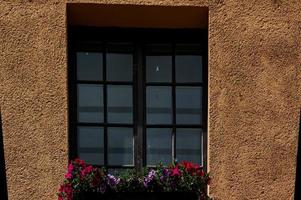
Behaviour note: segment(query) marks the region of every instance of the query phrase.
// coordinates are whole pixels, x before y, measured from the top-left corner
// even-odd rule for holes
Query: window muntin
[[[134,38],[120,42],[108,41],[81,43],[80,48],[76,47],[74,53],[76,57],[76,85],[83,90],[76,89],[76,94],[70,94],[77,97],[77,116],[78,120],[76,124],[77,152],[72,155],[79,156],[92,164],[113,167],[132,167],[138,160],[148,166],[152,166],[160,161],[166,164],[176,158],[180,160],[190,160],[202,164],[204,151],[203,138],[206,127],[204,108],[206,95],[204,95],[204,70],[205,56],[203,48],[198,40],[187,43],[165,40],[167,41],[151,42],[141,40],[137,42]],[[90,133],[90,136],[100,140],[101,146],[95,147],[95,143],[91,142],[91,147],[81,147],[85,141],[81,138],[85,135],[89,135],[88,129],[82,129],[84,127],[98,129],[99,135]],[[94,71],[100,75],[83,71],[85,63],[93,66],[86,68]],[[143,143],[137,144],[137,135],[143,138]],[[143,120],[137,119],[139,111],[143,113]],[[143,90],[139,89],[138,84],[143,82]],[[142,151],[134,151],[142,145]],[[89,95],[92,91],[98,90],[95,94]],[[91,61],[83,56],[89,56]],[[98,62],[98,69],[94,64]],[[137,130],[142,126],[142,131]],[[90,103],[90,98],[94,98]]]
[[[113,44],[102,45],[98,50],[88,51],[76,51],[76,88],[77,120],[76,124],[77,150],[77,156],[82,159],[91,164],[97,165],[114,166],[133,166],[134,162],[133,147],[134,149],[133,138],[134,130],[133,115],[133,44]],[[88,73],[83,69],[87,66]]]

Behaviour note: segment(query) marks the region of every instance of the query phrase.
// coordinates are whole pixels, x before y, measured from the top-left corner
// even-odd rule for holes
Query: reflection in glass
[[[202,160],[201,159],[202,151],[201,147],[202,143],[202,133],[201,129],[183,128],[179,128],[177,129],[176,138],[176,156],[179,162],[184,160],[193,162],[201,164]]]
[[[107,70],[106,68],[107,74],[107,80],[110,81],[132,81],[132,74],[133,60],[133,56],[132,54],[112,53],[108,53],[106,56],[107,62]]]
[[[103,122],[103,90],[101,85],[85,84],[78,84],[77,91],[78,89],[78,95],[77,99],[78,105],[78,122],[84,122],[97,123]]]
[[[78,150],[79,158],[90,164],[101,165],[103,164],[104,156],[103,132],[103,128],[99,127],[78,127],[78,142],[77,140],[78,146]]]
[[[186,86],[180,87],[181,86],[177,87],[176,88],[176,122],[179,124],[201,124],[202,120],[202,88],[200,87],[192,87]]]
[[[202,70],[202,56],[198,55],[176,55],[176,65],[175,63],[176,69],[176,82],[202,82],[202,75],[203,77]]]
[[[170,56],[146,56],[146,76],[147,82],[171,82],[172,78],[172,57]]]
[[[111,123],[132,123],[132,119],[133,111],[132,106],[133,108],[132,91],[132,86],[118,85],[108,85],[107,91],[108,95],[108,102],[107,100],[108,108],[108,122]]]
[[[155,165],[161,162],[165,165],[171,163],[172,159],[172,130],[168,128],[161,128],[163,129],[155,128],[150,128],[148,129],[147,130],[147,165]]]
[[[75,55],[77,55],[77,79],[80,80],[91,80],[98,81],[102,80],[103,74],[103,58],[102,53],[84,52],[79,52]]]
[[[146,107],[147,117],[147,124],[170,124],[172,121],[172,114],[171,87],[165,86],[148,86],[146,89],[146,103],[147,109]]]
[[[108,164],[111,165],[133,165],[133,129],[131,128],[108,128]]]
[[[78,144],[79,148],[103,148],[103,129],[102,127],[88,127],[80,126],[82,127],[78,127]],[[101,150],[103,153],[103,149]]]
[[[103,161],[102,163],[103,158],[103,154],[101,153],[85,153],[79,152],[78,155],[79,158],[83,160],[88,164],[97,165],[103,165]]]

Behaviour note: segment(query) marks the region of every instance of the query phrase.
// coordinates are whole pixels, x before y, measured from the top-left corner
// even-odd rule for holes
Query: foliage
[[[98,192],[102,193],[123,192],[190,192],[197,193],[202,200],[209,199],[209,198],[206,194],[206,188],[209,184],[211,179],[208,173],[205,173],[202,166],[185,161],[178,163],[174,163],[168,166],[164,166],[161,164],[154,168],[145,169],[143,173],[137,173],[133,170],[129,170],[117,176],[112,175],[104,168],[98,168],[88,165],[79,159],[76,159],[70,163],[66,174],[64,182],[60,187],[58,195],[58,200],[71,200],[81,192]]]

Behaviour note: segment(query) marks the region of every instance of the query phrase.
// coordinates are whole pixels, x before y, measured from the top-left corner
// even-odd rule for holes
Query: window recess
[[[115,29],[76,27],[71,27],[69,35],[69,69],[70,129],[70,158],[78,157],[93,165],[114,168],[135,168],[140,169],[145,166],[153,166],[160,162],[166,165],[175,159],[179,161],[186,160],[202,164],[206,159],[207,121],[207,31],[198,29]]]

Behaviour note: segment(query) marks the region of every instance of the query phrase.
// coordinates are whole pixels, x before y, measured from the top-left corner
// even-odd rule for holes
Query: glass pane
[[[147,165],[156,165],[160,162],[161,162],[165,165],[171,163],[172,159],[172,129],[166,128],[160,128],[162,129],[156,128],[151,128],[147,129]]]
[[[202,130],[200,129],[178,128],[176,134],[176,156],[179,162],[180,161],[184,161],[182,160],[190,161],[195,163],[202,164],[202,158],[201,160],[202,151],[202,147],[201,149],[202,143]]]
[[[133,165],[133,129],[131,128],[108,128],[108,164],[111,165]]]
[[[147,120],[147,124],[170,124],[172,121],[172,108],[171,91],[171,87],[165,86],[150,86],[146,88],[146,92]]]
[[[79,152],[78,154],[80,159],[84,160],[86,163],[96,165],[103,165],[103,154],[101,153],[83,153]]]
[[[176,55],[176,61],[175,67],[176,65],[176,82],[200,82],[204,81],[202,79],[203,74],[202,73],[202,56],[198,55]]]
[[[93,123],[98,122],[103,122],[103,88],[101,85],[85,84],[78,84],[78,98],[77,96],[78,104],[78,122],[89,122]]]
[[[113,53],[109,53],[106,55],[107,63],[107,69],[106,67],[107,75],[107,80],[110,81],[132,81],[132,73],[133,59],[133,55],[131,54]]]
[[[102,165],[104,162],[104,151],[103,136],[104,138],[103,128],[99,127],[78,127],[78,152],[80,156],[80,158],[87,162],[87,163],[92,164]]]
[[[107,169],[108,173],[114,175],[115,177],[120,176],[121,176],[126,173],[132,172],[133,174],[133,168],[135,167],[127,168],[123,168],[119,167],[121,168],[109,168]],[[100,198],[99,200],[101,200]]]
[[[107,100],[108,108],[108,122],[111,123],[132,123],[133,107],[132,86],[114,85],[109,85],[107,89],[108,97],[108,102]]]
[[[146,56],[146,76],[147,82],[171,82],[172,80],[172,56]]]
[[[200,87],[188,87],[182,86],[184,87],[176,87],[176,120],[177,124],[201,124],[202,122],[202,88]]]
[[[99,148],[99,151],[103,152],[103,128],[99,127],[86,127],[80,126],[82,127],[78,127],[78,144],[79,148]]]
[[[98,81],[102,80],[103,74],[103,57],[102,53],[84,52],[78,52],[77,55],[77,79],[80,80],[93,80]]]

